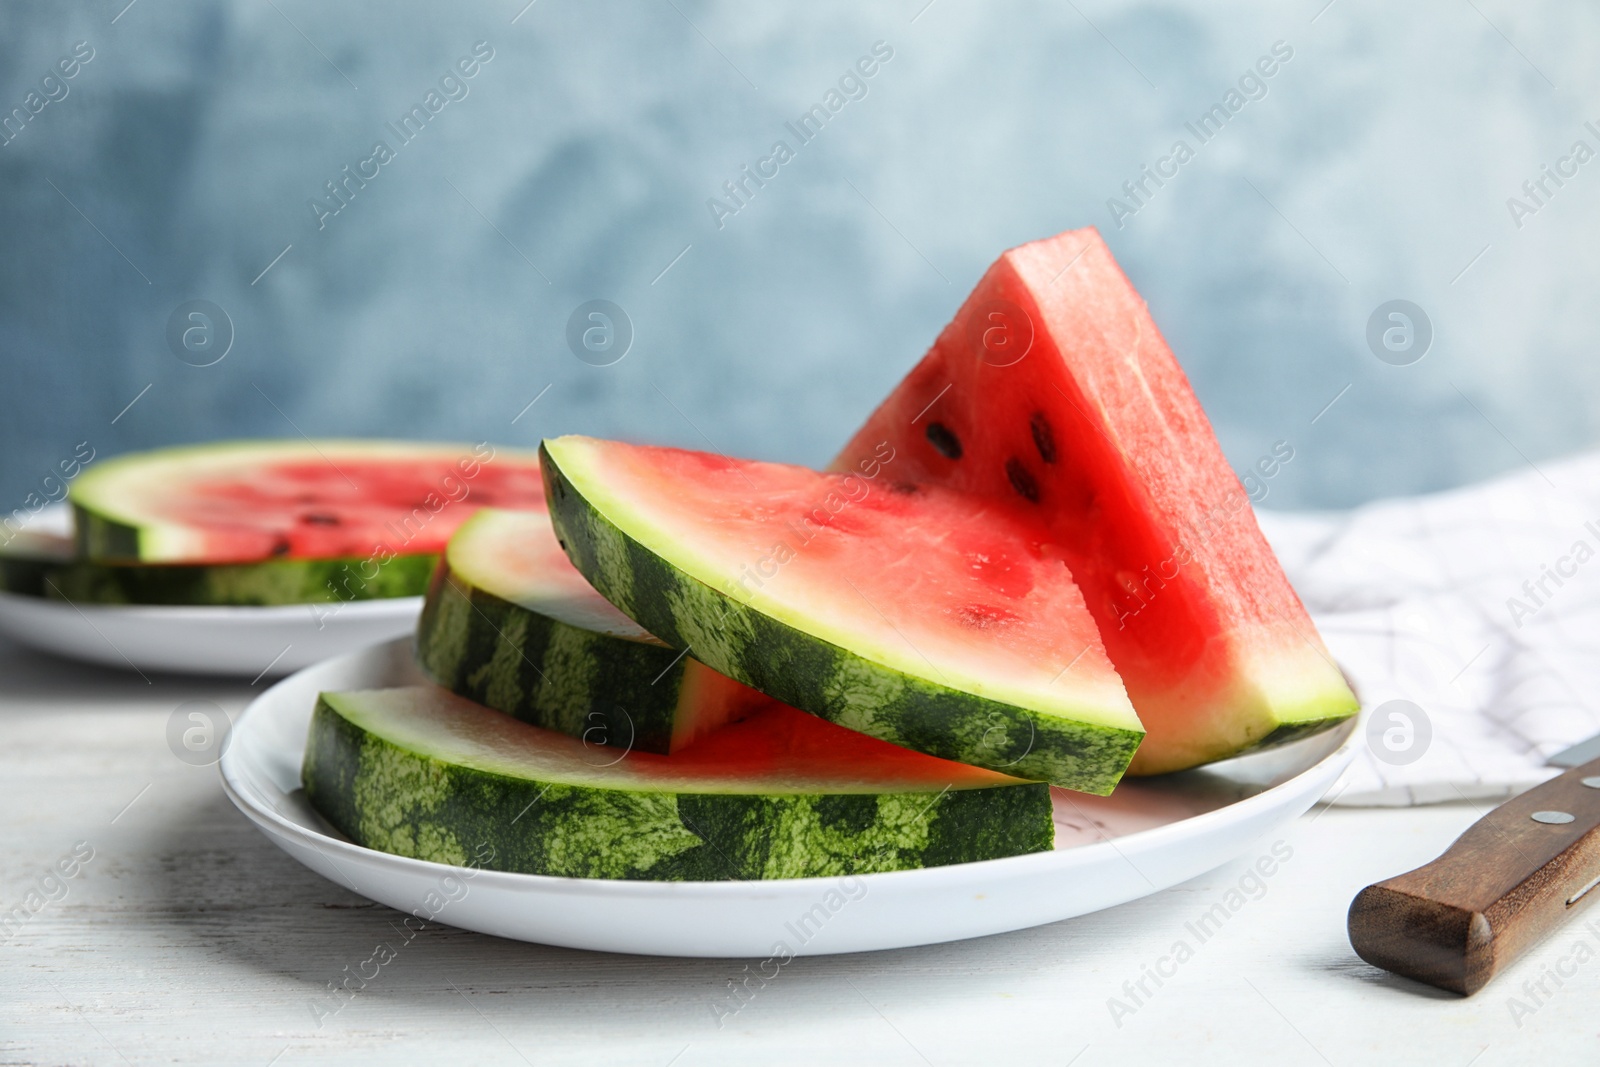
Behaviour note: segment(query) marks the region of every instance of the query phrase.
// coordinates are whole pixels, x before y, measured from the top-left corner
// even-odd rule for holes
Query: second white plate
[[[21,644],[64,657],[125,669],[256,678],[283,674],[414,631],[423,597],[262,607],[227,606],[118,605],[82,603],[0,592],[0,632]],[[36,553],[49,557],[54,551],[70,552],[73,527],[72,509],[64,503],[48,506],[25,520],[22,528]]]
[[[259,678],[286,673],[414,631],[423,601],[423,597],[263,607],[194,606],[138,606],[82,604],[0,592],[0,632],[22,644],[65,657],[126,669]]]
[[[845,878],[669,883],[575,879],[460,868],[381,853],[354,844],[327,825],[308,804],[300,787],[300,767],[310,717],[318,691],[415,684],[409,640],[397,640],[308,669],[280,682],[256,699],[238,720],[220,764],[224,787],[238,808],[290,855],[321,875],[371,899],[419,917],[498,936],[568,947],[653,955],[762,958],[862,951],[937,943],[1026,928],[1107,908],[1165,889],[1229,861],[1260,838],[1301,815],[1326,792],[1353,757],[1354,723],[1282,748],[1163,778],[1126,780],[1106,799],[1055,790],[1057,839],[1053,852],[974,863]]]

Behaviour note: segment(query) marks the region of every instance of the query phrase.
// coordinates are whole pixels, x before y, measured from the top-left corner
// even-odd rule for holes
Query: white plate
[[[1056,791],[1057,844],[1054,852],[936,868],[847,878],[667,883],[579,879],[463,869],[381,853],[351,843],[315,814],[300,787],[300,765],[317,691],[410,684],[418,680],[408,640],[398,640],[312,667],[280,682],[252,702],[235,724],[220,766],[225,790],[237,806],[287,853],[319,874],[363,896],[420,917],[503,937],[576,948],[654,955],[763,958],[781,954],[830,954],[938,943],[1040,925],[1128,902],[1194,877],[1237,857],[1259,838],[1298,817],[1325,793],[1353,757],[1354,722],[1290,746],[1165,778],[1126,780],[1108,799]]]
[[[81,604],[0,592],[0,632],[20,643],[61,656],[127,669],[255,678],[283,674],[414,631],[423,601],[422,596],[340,603],[262,607],[194,606],[138,606]]]
[[[415,630],[423,597],[264,607],[120,605],[81,604],[0,592],[0,632],[21,644],[65,657],[127,669],[256,678],[289,673],[330,657],[352,652]],[[23,543],[32,553],[47,556],[59,551],[70,556],[73,540],[73,514],[69,504],[48,505],[22,522]]]

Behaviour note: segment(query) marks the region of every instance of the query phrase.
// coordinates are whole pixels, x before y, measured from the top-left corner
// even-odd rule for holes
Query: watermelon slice
[[[525,724],[432,686],[322,694],[312,716],[302,774],[306,795],[321,814],[351,839],[369,848],[431,861],[545,875],[634,880],[720,880],[834,876],[936,866],[1050,850],[1054,841],[1049,787],[921,755],[845,730],[775,702],[671,757],[634,752],[618,761],[574,738]]]
[[[103,604],[190,606],[270,606],[316,603],[332,603],[423,595],[426,590],[436,557],[425,555],[406,555],[391,560],[369,579],[350,580],[367,561],[355,559],[313,560],[272,560],[254,564],[160,565],[76,563],[29,570],[13,565],[0,570],[23,579],[14,587],[7,583],[7,590],[75,602]]]
[[[573,436],[544,441],[542,455],[552,519],[568,555],[597,590],[646,630],[712,668],[780,700],[855,730],[926,753],[1093,793],[1110,793],[1143,733],[1060,554],[1039,526],[1010,501],[976,500],[941,489],[897,485],[882,476],[890,461],[881,457],[849,475]]]
[[[76,558],[75,541],[70,532],[29,528],[20,531],[0,549],[0,591],[79,603],[133,605],[269,606],[419,596],[426,591],[436,556],[415,554],[396,557],[375,571],[366,561],[355,558],[323,560],[280,559],[246,564],[156,564],[83,562]]]
[[[371,575],[355,580],[361,568],[371,569],[364,560],[269,560],[259,563],[90,563],[78,560],[71,534],[24,529],[0,547],[0,592],[101,605],[172,605],[265,606],[422,596],[435,563],[431,555],[401,555]]]
[[[531,723],[600,745],[609,744],[653,753],[675,752],[753,704],[767,704],[767,698],[712,671],[650,635],[598,594],[564,555],[545,509],[518,511],[483,508],[454,534],[431,584],[417,630],[417,662],[431,679],[453,692]]]
[[[832,468],[847,471],[885,447],[895,450],[895,478],[949,487],[1026,507],[1049,525],[1066,556],[1147,733],[1131,772],[1149,774],[1186,768],[1318,731],[1355,714],[1358,705],[1257,526],[1247,497],[1224,457],[1199,403],[1142,301],[1095,230],[1089,228],[1012,249],[995,262],[929,352],[840,453]]]
[[[400,555],[439,555],[454,530],[480,505],[524,506],[539,499],[542,491],[536,454],[468,445],[329,440],[325,441],[245,441],[168,449],[124,456],[89,467],[71,486],[80,555],[90,561],[203,564],[250,563],[279,558],[375,560],[379,566]]]

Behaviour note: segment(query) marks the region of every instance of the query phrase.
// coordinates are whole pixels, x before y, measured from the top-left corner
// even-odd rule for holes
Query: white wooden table
[[[1185,927],[1238,883],[1247,862],[1273,845],[1266,839],[1244,859],[1170,891],[1103,913],[1010,935],[912,950],[797,960],[721,1029],[712,1009],[743,962],[611,956],[516,943],[437,926],[418,934],[367,988],[318,1024],[328,987],[395,936],[400,917],[304,870],[257,833],[223,796],[215,767],[185,765],[167,748],[166,722],[178,703],[204,696],[237,714],[255,690],[244,684],[129,675],[56,661],[0,644],[0,911],[43,902],[9,937],[0,925],[0,1064],[367,1063],[382,1055],[400,1063],[830,1064],[1312,1064],[1588,1064],[1600,1061],[1600,910],[1565,928],[1473,999],[1456,998],[1385,974],[1357,960],[1344,937],[1345,908],[1360,886],[1431,859],[1477,816],[1465,805],[1393,811],[1316,810],[1280,836],[1294,855],[1216,935],[1201,945]],[[1195,951],[1159,987],[1143,973],[1183,938]],[[94,856],[69,879],[41,882],[75,847]],[[1530,995],[1522,985],[1559,966],[1572,974]]]

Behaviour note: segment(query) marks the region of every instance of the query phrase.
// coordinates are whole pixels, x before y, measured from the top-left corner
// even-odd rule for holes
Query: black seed
[[[1057,456],[1056,447],[1053,435],[1053,431],[1046,417],[1042,411],[1037,411],[1031,416],[1030,426],[1034,442],[1041,458],[1047,464],[1055,464]]]
[[[1016,492],[1031,502],[1036,503],[1040,500],[1039,486],[1032,474],[1027,470],[1017,458],[1013,457],[1006,461],[1005,467],[1008,479]]]
[[[341,521],[336,515],[325,513],[313,513],[305,514],[302,518],[303,522],[310,525],[329,526],[339,525]]]
[[[946,458],[959,459],[964,452],[960,441],[953,432],[941,423],[931,421],[926,430],[926,437],[936,450]]]
[[[894,481],[888,483],[888,487],[892,492],[903,495],[913,495],[920,491],[920,487],[913,483],[902,481]]]
[[[274,540],[270,553],[271,557],[280,557],[287,556],[291,549],[291,545],[287,538],[280,536]]]

